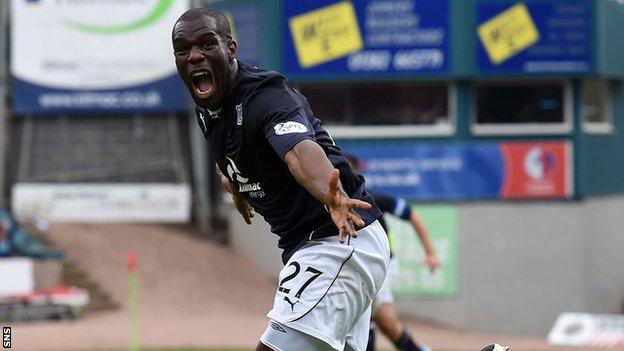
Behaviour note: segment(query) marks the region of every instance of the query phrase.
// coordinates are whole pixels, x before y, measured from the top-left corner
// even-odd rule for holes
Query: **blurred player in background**
[[[232,39],[229,21],[221,12],[205,9],[192,9],[183,14],[174,25],[172,36],[176,65],[179,73],[195,101],[198,122],[211,147],[211,151],[236,207],[246,222],[250,224],[254,210],[261,214],[279,237],[278,246],[283,249],[282,260],[286,264],[280,275],[273,308],[268,314],[269,324],[257,347],[258,351],[274,350],[279,351],[366,350],[372,301],[384,282],[390,256],[389,244],[385,232],[377,220],[381,215],[370,194],[365,190],[364,179],[354,173],[341,152],[314,116],[306,99],[280,74],[250,66],[236,59],[237,43]]]
[[[372,326],[377,325],[384,335],[390,339],[400,351],[430,351],[428,347],[416,343],[408,331],[398,318],[391,289],[392,283],[398,274],[398,262],[394,256],[391,261],[387,277],[373,304],[373,321]],[[382,212],[396,216],[404,220],[409,221],[417,234],[425,252],[424,265],[425,263],[433,273],[440,267],[440,263],[423,220],[417,213],[411,210],[409,204],[405,199],[380,192],[370,191]],[[361,163],[356,156],[344,153],[353,169],[357,172],[361,172]],[[375,350],[374,328],[371,327],[367,351]],[[380,221],[385,230],[390,233],[382,217]]]

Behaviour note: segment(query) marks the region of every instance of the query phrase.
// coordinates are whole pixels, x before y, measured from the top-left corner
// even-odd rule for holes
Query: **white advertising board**
[[[67,222],[149,222],[172,223],[187,223],[190,219],[191,207],[190,188],[188,184],[61,184],[17,183],[12,190],[12,210],[18,214],[32,214],[44,217],[52,221]]]
[[[551,344],[558,345],[585,346],[616,347],[624,347],[624,315],[614,314],[599,314],[577,313],[563,313],[558,318],[548,336],[548,339]]]
[[[189,8],[189,0],[11,0],[11,11],[12,29],[11,72],[13,77],[15,109],[18,113],[90,111],[107,110],[115,111],[135,109],[158,110],[184,109],[187,102],[181,83],[176,74],[171,39],[172,27],[178,17]]]
[[[28,258],[12,257],[0,259],[0,297],[9,295],[18,294],[31,293],[35,289],[34,269],[34,265],[32,260]]]

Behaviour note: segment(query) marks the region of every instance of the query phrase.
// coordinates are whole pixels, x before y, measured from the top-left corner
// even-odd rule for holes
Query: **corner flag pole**
[[[136,270],[137,264],[137,260],[135,251],[131,250],[127,252],[127,268],[129,279],[129,301],[130,332],[130,351],[139,351],[138,319],[139,315],[137,288],[137,274]]]

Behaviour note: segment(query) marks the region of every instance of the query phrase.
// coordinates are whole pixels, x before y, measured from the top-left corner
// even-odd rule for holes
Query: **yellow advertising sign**
[[[293,17],[289,19],[289,26],[297,54],[300,66],[306,68],[321,64],[350,54],[362,50],[363,42],[352,2],[344,1],[332,5],[328,6]]]
[[[525,4],[519,3],[492,18],[478,27],[478,35],[483,44],[490,59],[493,64],[499,64],[505,61],[539,41],[540,35]]]

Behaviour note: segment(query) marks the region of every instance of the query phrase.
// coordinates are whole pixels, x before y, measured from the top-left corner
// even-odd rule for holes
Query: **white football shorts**
[[[392,285],[397,278],[399,274],[399,267],[398,260],[395,256],[390,259],[390,262],[388,272],[385,280],[373,303],[373,308],[374,309],[384,304],[390,304],[394,303],[394,297],[392,291]],[[373,315],[374,315],[375,311],[373,309]]]
[[[383,284],[388,268],[390,253],[388,239],[379,222],[375,222],[358,231],[358,238],[349,238],[347,243],[341,244],[335,236],[310,241],[293,255],[279,274],[279,280],[273,308],[268,314],[269,325],[261,338],[261,342],[277,351],[293,351],[293,345],[298,345],[296,351],[316,351],[323,350],[318,341],[328,350],[346,350],[365,351],[368,337],[372,301]]]

